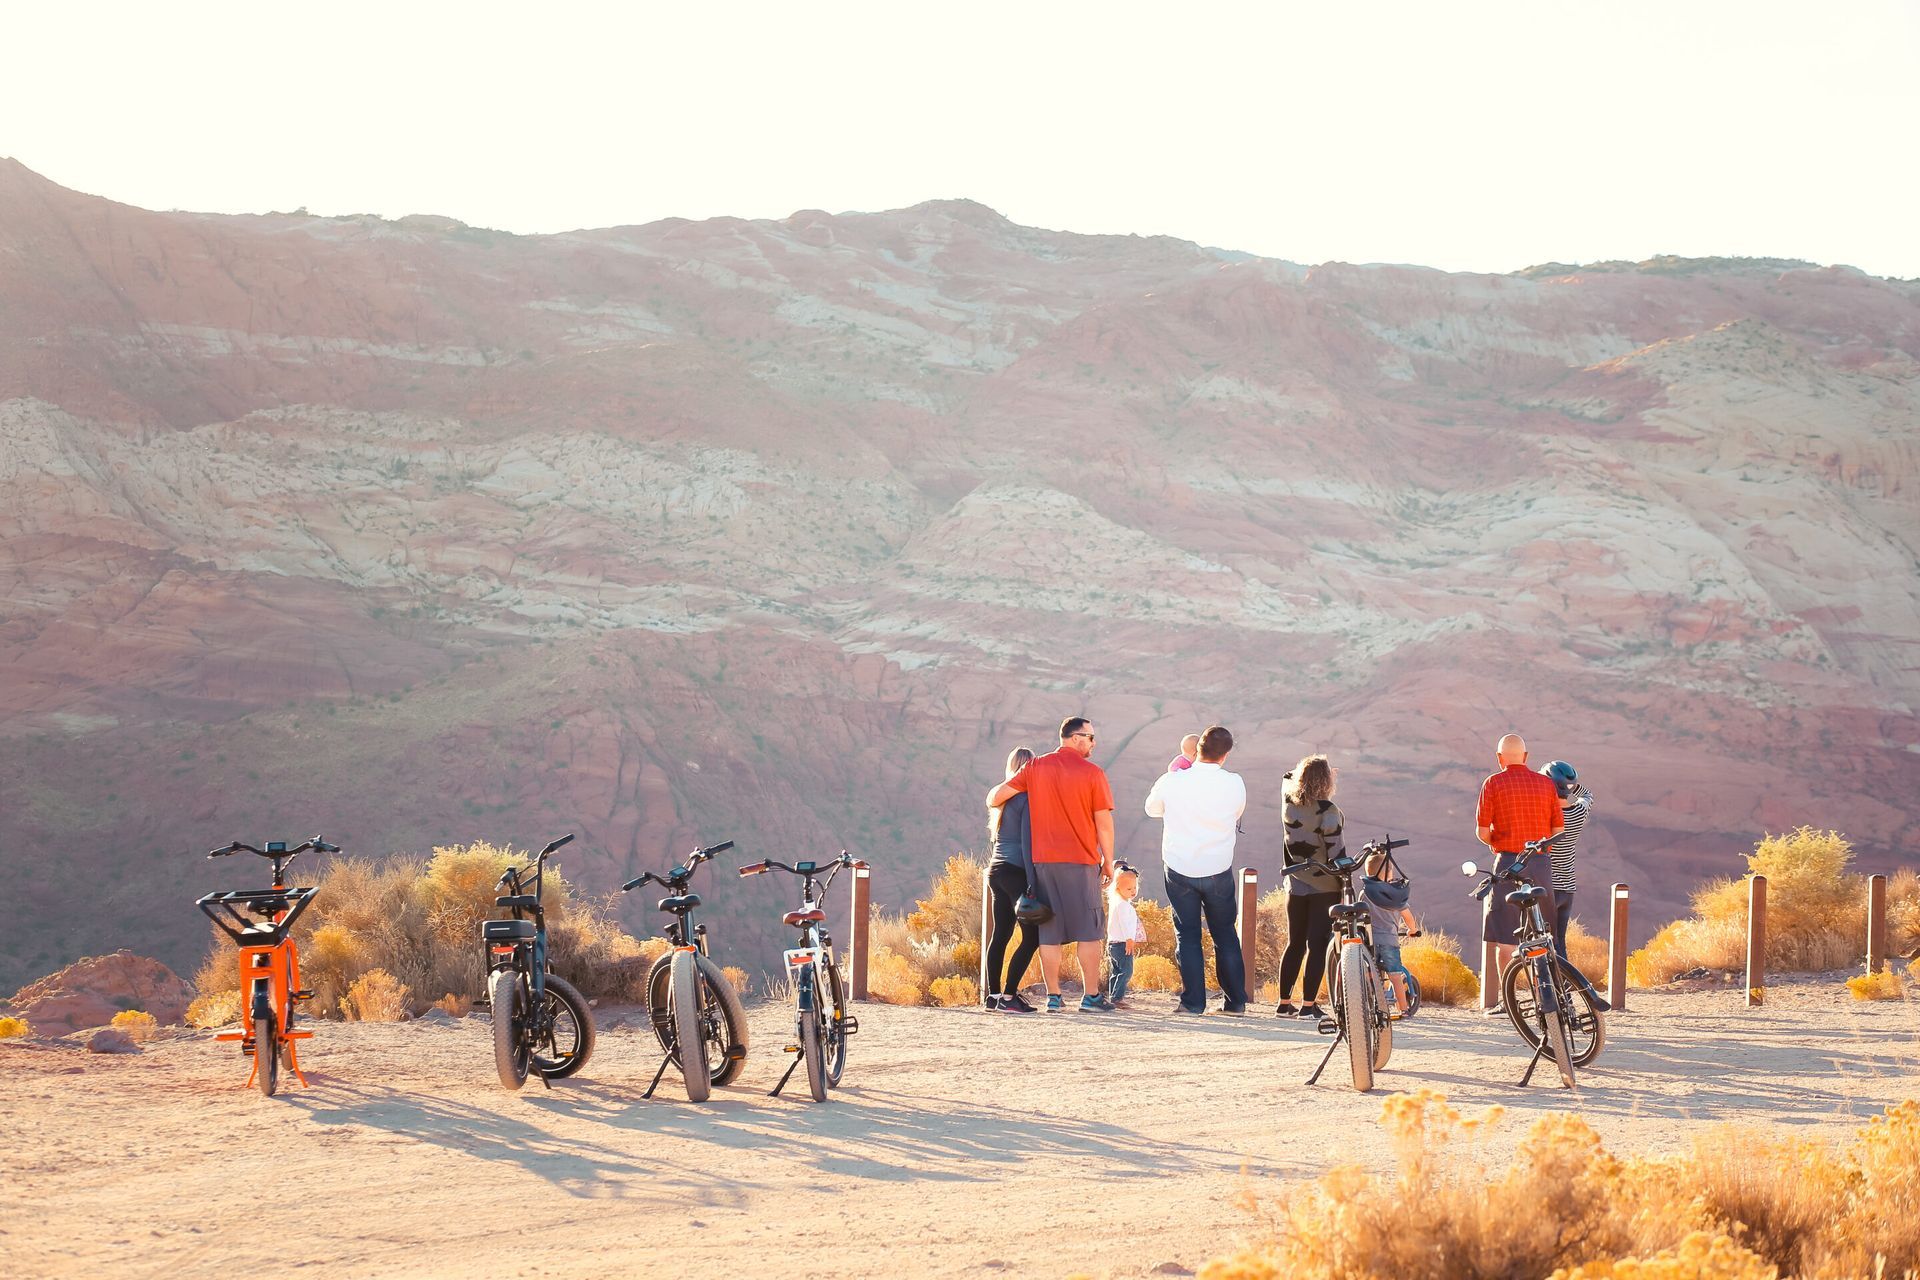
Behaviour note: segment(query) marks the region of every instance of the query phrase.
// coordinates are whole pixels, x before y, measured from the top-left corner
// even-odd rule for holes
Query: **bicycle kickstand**
[[[643,1095],[643,1099],[650,1099],[664,1075],[665,1071],[672,1061],[672,1056],[668,1054],[663,1056],[662,1062],[647,1090]]]
[[[1546,1034],[1543,1029],[1540,1043],[1536,1048],[1525,1072],[1518,1086],[1523,1088],[1528,1086],[1535,1069],[1548,1049],[1548,1042]]]
[[[793,1060],[784,1074],[768,1096],[773,1097],[778,1097],[800,1063],[804,1050],[795,1053]]]
[[[1327,1051],[1314,1071],[1309,1077],[1306,1083],[1310,1086],[1316,1084],[1318,1079],[1330,1061],[1335,1051],[1345,1039],[1345,1032],[1343,1028],[1336,1034]]]
[[[546,1089],[550,1091],[552,1086],[547,1073],[537,1067],[533,1067],[533,1074],[537,1075]]]

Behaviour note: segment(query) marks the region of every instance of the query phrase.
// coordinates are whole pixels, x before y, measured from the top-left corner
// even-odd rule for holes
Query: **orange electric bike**
[[[282,1065],[305,1086],[294,1043],[312,1034],[295,1028],[294,1004],[312,998],[313,992],[301,988],[296,945],[290,936],[293,924],[314,898],[316,888],[287,886],[286,867],[303,851],[339,852],[339,848],[316,836],[291,849],[284,841],[270,841],[261,849],[237,841],[206,854],[211,859],[246,851],[273,860],[273,885],[267,889],[214,892],[199,898],[196,905],[239,947],[243,1030],[219,1034],[219,1041],[239,1041],[243,1052],[253,1063],[248,1085],[257,1085],[265,1096],[274,1095]]]

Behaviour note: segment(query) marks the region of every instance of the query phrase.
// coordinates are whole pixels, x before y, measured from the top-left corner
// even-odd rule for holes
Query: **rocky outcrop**
[[[193,897],[254,881],[265,867],[197,859],[212,844],[320,832],[360,853],[580,832],[563,860],[593,890],[729,835],[746,851],[862,851],[884,902],[903,906],[950,851],[980,843],[980,795],[1013,744],[1047,746],[1062,715],[1097,716],[1125,854],[1151,862],[1159,833],[1137,802],[1186,730],[1226,720],[1251,791],[1244,860],[1273,868],[1279,771],[1309,748],[1341,756],[1343,806],[1358,829],[1411,834],[1436,873],[1472,853],[1471,798],[1501,731],[1526,731],[1540,758],[1570,758],[1599,794],[1582,883],[1633,882],[1637,931],[1680,909],[1699,875],[1732,870],[1761,829],[1838,825],[1881,865],[1920,854],[1920,440],[1920,286],[1778,260],[1652,260],[1496,276],[1265,261],[1172,240],[1042,232],[961,200],[880,213],[687,222],[519,238],[442,220],[154,214],[68,191],[4,161],[0,168],[0,491],[0,848],[59,848],[65,873],[25,879],[0,907],[0,975],[18,979],[126,940],[184,966],[206,945]],[[748,960],[771,955],[778,913],[745,886],[710,896],[715,933]],[[1436,877],[1420,909],[1461,930],[1469,908]]]
[[[39,1035],[56,1035],[107,1025],[120,1011],[137,1010],[150,1014],[161,1025],[180,1023],[193,996],[192,987],[159,961],[122,950],[109,955],[87,957],[18,990],[7,1004],[7,1013],[25,1019]]]

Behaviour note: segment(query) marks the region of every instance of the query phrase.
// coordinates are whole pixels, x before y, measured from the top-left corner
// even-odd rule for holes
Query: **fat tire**
[[[1544,1031],[1550,1046],[1550,1051],[1565,1087],[1570,1089],[1576,1086],[1575,1068],[1569,1043],[1565,1011],[1556,1001],[1556,1007],[1550,1016],[1543,1013]]]
[[[1416,977],[1409,970],[1403,977],[1407,989],[1408,1001],[1407,1017],[1417,1014],[1421,1006],[1420,986]]]
[[[679,1064],[689,1100],[696,1103],[705,1102],[710,1095],[711,1081],[702,1026],[701,985],[696,964],[696,953],[689,950],[672,952],[670,964],[670,988],[669,999],[676,1044],[680,1047]]]
[[[719,1013],[722,1028],[729,1046],[738,1046],[741,1052],[737,1057],[723,1057],[721,1066],[710,1070],[714,1086],[730,1085],[744,1069],[749,1036],[744,1005],[719,966],[708,957],[698,956],[700,971],[706,980],[706,989]],[[670,969],[673,952],[657,958],[649,972],[647,986],[650,1021],[664,1053],[678,1066],[679,1052],[673,1028],[670,998]]]
[[[513,969],[497,969],[488,976],[488,994],[495,1064],[500,1083],[510,1090],[518,1090],[524,1085],[530,1063],[530,1050],[520,1033],[518,1024],[523,1020],[524,987],[519,972]]]
[[[589,1061],[597,1042],[597,1034],[590,1007],[581,993],[564,979],[548,973],[544,981],[549,1005],[557,1004],[563,1006],[578,1028],[577,1041],[569,1057],[549,1057],[536,1051],[532,1058],[533,1063],[547,1079],[564,1079],[576,1073]],[[559,1046],[550,1039],[548,1045],[558,1053]]]
[[[829,960],[824,967],[832,1003],[824,1009],[828,1019],[824,1022],[826,1043],[825,1065],[829,1085],[836,1087],[840,1084],[846,1063],[847,1039],[843,1029],[847,1006],[845,986],[837,967]],[[820,1003],[816,995],[816,1004]]]
[[[1373,1060],[1373,1069],[1377,1071],[1385,1069],[1391,1056],[1393,1045],[1393,1023],[1387,1015],[1388,1010],[1392,1008],[1391,999],[1386,993],[1384,976],[1376,970],[1373,974],[1374,980],[1372,987],[1376,993],[1376,1007],[1371,1011],[1377,1019],[1377,1039]]]
[[[1360,943],[1342,948],[1340,959],[1340,988],[1338,1005],[1346,1034],[1354,1088],[1361,1092],[1370,1092],[1373,1082],[1373,1036],[1368,1000],[1368,986],[1365,958],[1359,950]]]
[[[813,1007],[799,1013],[799,1029],[800,1049],[806,1071],[809,1092],[814,1102],[828,1101],[828,1085],[825,1058],[825,1039],[817,997]]]
[[[1578,1068],[1589,1066],[1605,1047],[1605,1022],[1603,1013],[1594,1005],[1571,965],[1562,959],[1558,963],[1567,980],[1563,985],[1564,995],[1584,1006],[1583,1025],[1587,1034],[1573,1033],[1569,1044],[1573,1065]],[[1524,964],[1512,964],[1507,970],[1502,983],[1502,996],[1511,1022],[1530,1050],[1539,1048],[1540,1038],[1536,995],[1532,993],[1531,966]],[[1535,1010],[1534,1016],[1527,1016],[1522,1010],[1523,1003]],[[1523,975],[1528,979],[1523,989],[1521,980]]]
[[[255,1083],[264,1097],[273,1097],[277,1090],[279,1061],[279,1046],[274,1016],[270,1013],[257,1015],[253,1020],[255,1073]]]

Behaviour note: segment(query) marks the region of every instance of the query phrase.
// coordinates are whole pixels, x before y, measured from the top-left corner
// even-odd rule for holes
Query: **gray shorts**
[[[1102,914],[1098,865],[1035,862],[1034,870],[1040,897],[1052,908],[1053,915],[1039,925],[1039,942],[1043,945],[1105,941],[1105,928]]]
[[[1522,921],[1520,908],[1506,900],[1506,895],[1519,887],[1511,882],[1497,881],[1485,900],[1482,938],[1485,942],[1509,945],[1515,944]],[[1517,855],[1501,853],[1495,855],[1495,869],[1503,872],[1511,868],[1517,860]],[[1541,858],[1529,858],[1527,869],[1529,875],[1545,869]]]

